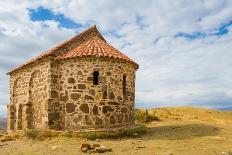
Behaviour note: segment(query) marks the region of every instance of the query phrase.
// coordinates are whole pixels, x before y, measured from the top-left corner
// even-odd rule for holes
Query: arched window
[[[124,75],[123,78],[123,95],[125,99],[126,97],[126,75]]]
[[[93,74],[93,85],[98,85],[99,83],[99,72],[98,71],[94,71]]]

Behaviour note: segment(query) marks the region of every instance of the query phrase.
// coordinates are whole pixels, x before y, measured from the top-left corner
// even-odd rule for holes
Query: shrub
[[[80,133],[79,136],[83,138],[86,138],[92,140],[106,138],[117,138],[128,137],[132,137],[142,135],[147,133],[147,128],[145,126],[141,126],[136,128],[130,129],[124,129],[116,131],[113,131],[91,132]]]
[[[40,140],[44,140],[44,139],[53,137],[58,136],[58,133],[54,131],[48,130],[43,130],[31,129],[27,129],[25,132],[25,133],[27,137],[32,139],[35,140],[35,139]]]
[[[144,110],[138,109],[140,110],[136,110],[135,115],[135,120],[140,123],[148,122],[155,121],[159,121],[159,118],[155,115],[154,111],[152,114],[148,113],[148,110]]]
[[[25,133],[27,137],[32,139],[35,140],[38,136],[39,133],[37,129],[27,129],[26,128]]]

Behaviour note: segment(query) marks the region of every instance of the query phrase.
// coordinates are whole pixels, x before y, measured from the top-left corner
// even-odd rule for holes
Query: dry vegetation
[[[71,154],[85,154],[80,151],[81,144],[86,143],[103,145],[112,148],[112,152],[108,152],[104,154],[130,154],[172,155],[232,155],[232,112],[226,112],[195,108],[185,107],[179,107],[177,108],[160,108],[145,110],[146,109],[137,110],[135,117],[138,123],[145,124],[146,127],[142,126],[138,128],[113,132],[103,132],[97,133],[93,132],[87,133],[83,133],[67,132],[59,133],[52,131],[48,131],[28,130],[14,135],[0,136],[0,154],[33,154],[49,154]]]

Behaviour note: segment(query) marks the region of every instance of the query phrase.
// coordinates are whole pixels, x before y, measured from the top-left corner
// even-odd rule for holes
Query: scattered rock
[[[108,148],[99,144],[92,144],[92,145],[85,143],[86,144],[82,144],[81,149],[82,152],[87,153],[101,153],[108,152],[112,152],[112,149],[110,148]]]
[[[95,150],[97,153],[103,153],[108,152],[112,152],[112,149],[111,148],[107,148],[104,146],[99,146],[101,147],[96,147]]]
[[[89,144],[82,144],[81,149],[82,152],[84,152],[88,151],[91,147]]]
[[[91,149],[95,149],[96,147],[100,147],[100,144],[92,144],[91,147]]]

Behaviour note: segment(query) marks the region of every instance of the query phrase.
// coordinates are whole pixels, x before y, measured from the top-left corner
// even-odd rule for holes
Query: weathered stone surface
[[[85,89],[86,87],[86,85],[84,84],[78,84],[78,88],[81,89]]]
[[[52,90],[51,93],[51,97],[54,98],[58,98],[58,92],[54,90]]]
[[[93,113],[94,115],[98,115],[98,106],[94,105],[93,108]]]
[[[93,81],[93,77],[87,77],[87,81],[92,82]]]
[[[72,103],[67,103],[66,106],[66,111],[67,113],[71,113],[75,111],[75,105]]]
[[[83,72],[79,71],[78,70],[77,75],[82,75],[82,73]]]
[[[96,125],[100,128],[107,128],[108,124],[117,127],[126,123],[133,122],[134,106],[134,89],[135,69],[131,65],[120,60],[116,60],[112,61],[108,58],[104,59],[96,57],[94,61],[91,57],[86,57],[84,58],[72,59],[63,61],[53,62],[52,69],[49,62],[38,63],[35,67],[20,71],[11,77],[11,85],[10,89],[11,93],[11,98],[10,103],[16,105],[14,110],[9,109],[8,118],[9,125],[8,129],[14,130],[20,128],[24,129],[31,124],[31,128],[49,128],[53,126],[66,129],[77,130],[80,128],[88,128],[88,126],[92,128]],[[93,73],[94,69],[99,70],[99,81],[98,85],[93,85]],[[127,94],[123,97],[122,86],[122,78],[126,73],[126,84]],[[19,110],[19,103],[31,102],[32,104],[30,110],[23,106],[23,110]],[[88,119],[85,118],[88,114]]]
[[[109,105],[120,105],[120,103],[115,101],[111,101],[113,102],[108,102]]]
[[[122,108],[121,109],[122,114],[123,113],[127,113],[127,109],[128,108],[124,107]]]
[[[110,116],[110,122],[111,124],[115,124],[116,122],[114,116]]]
[[[76,93],[71,93],[71,99],[75,101],[80,100],[78,99],[82,96],[80,94]]]
[[[86,95],[84,97],[85,100],[94,100],[94,98],[92,96]]]
[[[55,112],[51,113],[48,114],[48,119],[52,121],[59,119],[60,117],[59,113]]]
[[[81,150],[82,152],[86,152],[91,148],[90,144],[84,143],[86,144],[82,144],[81,146]]]
[[[80,110],[84,113],[89,113],[89,108],[88,104],[81,104],[80,106]]]
[[[96,115],[95,124],[96,125],[102,125],[103,122],[102,119],[97,116]]]
[[[122,123],[123,119],[123,114],[118,114],[118,123]]]
[[[88,114],[85,118],[86,125],[93,125],[93,123],[91,118]]]
[[[65,95],[61,94],[60,97],[60,101],[62,101],[67,102],[68,100],[68,95]]]
[[[109,99],[115,99],[115,96],[113,92],[110,92],[109,95]]]
[[[110,106],[103,106],[103,113],[107,113],[109,110],[109,112],[113,111],[113,108]]]
[[[107,148],[104,146],[99,146],[101,147],[96,147],[95,150],[97,153],[103,153],[108,152],[112,152],[112,149],[111,148]]]
[[[68,78],[68,83],[72,83],[71,84],[75,83],[75,79],[73,77],[69,77],[71,78]]]
[[[90,95],[95,96],[95,90],[94,89],[90,89],[89,92]]]

